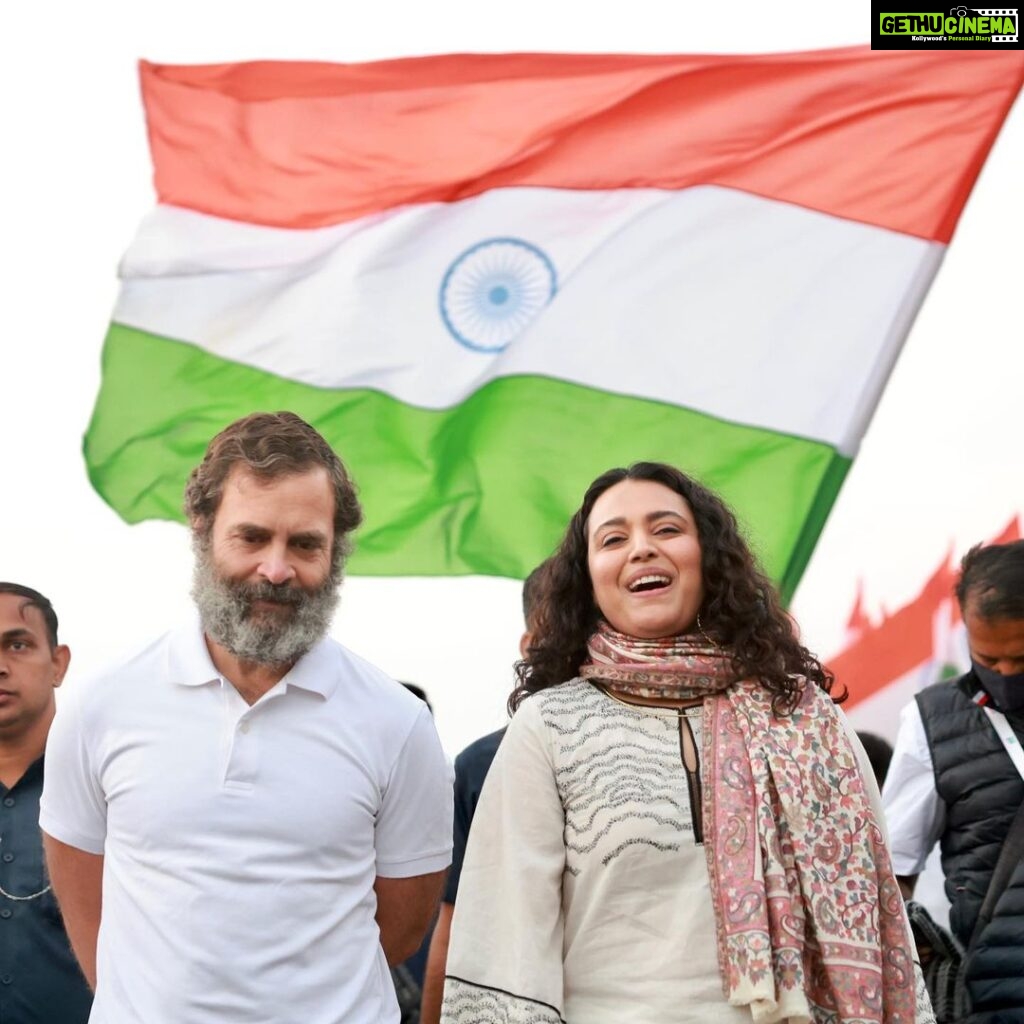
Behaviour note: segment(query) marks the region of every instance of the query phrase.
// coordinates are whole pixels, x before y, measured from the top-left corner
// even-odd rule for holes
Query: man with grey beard
[[[194,534],[195,567],[192,592],[206,635],[229,651],[256,664],[291,665],[314,646],[326,633],[339,601],[340,568],[333,568],[321,585],[308,591],[265,581],[250,583],[221,576],[213,563],[208,538]],[[270,628],[251,612],[257,602],[278,606],[291,612],[276,628]]]
[[[93,1024],[255,1024],[375,1024],[399,1020],[388,968],[416,950],[435,907],[451,851],[452,780],[428,711],[415,697],[327,636],[351,534],[362,518],[355,489],[343,465],[319,433],[292,413],[255,414],[231,425],[215,438],[187,485],[185,501],[195,552],[193,593],[198,615],[123,666],[70,690],[50,733],[41,815],[50,872],[74,950],[95,992]]]

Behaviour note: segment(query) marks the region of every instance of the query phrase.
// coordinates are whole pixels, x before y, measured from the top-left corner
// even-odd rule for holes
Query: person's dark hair
[[[1010,543],[986,546],[979,544],[972,547],[963,557],[955,592],[962,612],[966,612],[967,604],[971,603],[977,614],[984,620],[1013,619],[1024,619],[1024,540],[1018,540]]]
[[[863,746],[870,762],[877,784],[881,788],[885,780],[893,754],[893,748],[887,740],[873,733],[864,731],[858,731],[857,735]]]
[[[516,663],[517,684],[508,701],[511,714],[528,695],[576,677],[586,657],[586,644],[599,619],[588,568],[587,522],[594,504],[603,492],[625,480],[653,481],[669,488],[684,497],[695,517],[702,554],[704,598],[700,611],[704,633],[732,654],[734,670],[742,678],[757,678],[773,695],[773,707],[777,714],[790,712],[800,697],[802,676],[830,693],[835,678],[798,640],[792,621],[782,607],[773,584],[756,565],[754,558],[739,532],[735,516],[718,496],[675,468],[661,463],[641,462],[605,472],[590,485],[555,554],[546,563],[543,591],[538,612],[538,626],[525,660]],[[846,691],[832,699],[842,702]]]
[[[405,681],[400,681],[401,685],[425,704],[429,711],[433,714],[433,709],[426,692],[422,687],[417,684]]]
[[[532,626],[541,602],[544,584],[544,576],[548,564],[547,560],[536,567],[527,577],[524,582],[522,592],[522,604],[523,618],[528,630],[532,632]]]
[[[354,484],[342,462],[324,438],[311,426],[294,413],[283,411],[276,413],[255,413],[232,423],[213,438],[201,463],[192,471],[185,490],[184,509],[198,535],[207,538],[223,494],[224,483],[235,465],[242,465],[257,477],[267,481],[320,467],[327,471],[334,496],[334,548],[331,559],[336,570],[350,550],[348,536],[363,520]]]
[[[0,582],[0,594],[8,594],[20,597],[24,599],[23,607],[34,607],[41,613],[46,629],[47,639],[51,650],[58,646],[58,618],[49,599],[36,590],[26,586],[10,582]]]

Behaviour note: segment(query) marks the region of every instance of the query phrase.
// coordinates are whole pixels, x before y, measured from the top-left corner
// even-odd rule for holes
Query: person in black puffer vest
[[[932,846],[939,840],[947,894],[951,903],[950,928],[963,947],[970,948],[966,966],[966,985],[971,1007],[966,1024],[1024,1024],[1024,857],[1016,856],[1009,878],[996,901],[990,921],[974,934],[992,876],[1011,825],[1024,799],[1024,779],[983,709],[987,705],[1003,712],[1019,743],[1024,742],[1024,540],[1007,544],[973,547],[963,559],[956,592],[968,635],[972,669],[962,676],[927,687],[903,713],[886,787],[886,804],[894,866],[907,898]]]

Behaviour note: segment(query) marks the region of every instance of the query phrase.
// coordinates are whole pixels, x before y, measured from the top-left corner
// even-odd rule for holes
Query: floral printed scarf
[[[913,1024],[915,1017],[915,976],[901,895],[846,731],[830,698],[817,686],[807,684],[793,713],[777,717],[771,707],[772,694],[756,681],[734,679],[727,653],[680,637],[650,641],[622,636],[603,625],[588,645],[590,656],[580,675],[609,681],[616,691],[642,696],[704,697],[702,777],[705,848],[717,928],[719,966],[729,1004],[749,1007],[755,1024]]]
[[[602,620],[588,642],[588,661],[579,669],[582,678],[597,679],[610,683],[615,692],[646,698],[692,699],[723,691],[736,679],[729,657],[709,642],[697,643],[688,635],[655,639],[641,639],[619,633]]]

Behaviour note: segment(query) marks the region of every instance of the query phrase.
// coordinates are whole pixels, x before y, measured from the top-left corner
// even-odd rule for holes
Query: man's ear
[[[54,668],[54,688],[59,687],[63,681],[69,665],[71,656],[70,648],[66,645],[61,644],[55,647],[52,652],[52,660]]]

